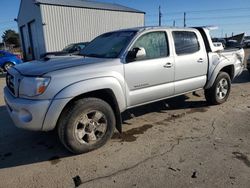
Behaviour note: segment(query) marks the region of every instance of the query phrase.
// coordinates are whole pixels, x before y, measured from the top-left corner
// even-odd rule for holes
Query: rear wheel
[[[220,72],[217,77],[212,87],[206,90],[205,91],[205,97],[208,103],[215,105],[224,103],[227,100],[230,93],[231,87],[231,80],[229,76],[226,72]]]
[[[12,67],[13,66],[15,65],[11,62],[6,62],[4,65],[4,70],[6,71]]]
[[[111,137],[113,133],[115,126],[115,116],[112,109],[109,104],[104,101],[100,99],[94,98],[86,98],[78,101],[71,107],[62,114],[58,123],[58,134],[61,141],[66,148],[70,151],[77,154],[84,153],[98,148],[105,144]]]

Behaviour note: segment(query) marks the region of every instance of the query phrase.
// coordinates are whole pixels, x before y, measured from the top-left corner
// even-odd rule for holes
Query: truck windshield
[[[114,32],[106,33],[102,35],[99,36],[89,43],[80,53],[80,55],[91,57],[104,58],[117,58],[125,47],[126,47],[135,35],[137,31],[117,31],[119,32]]]

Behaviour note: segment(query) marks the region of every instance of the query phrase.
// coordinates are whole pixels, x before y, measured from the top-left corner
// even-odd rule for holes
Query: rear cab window
[[[198,39],[198,38],[195,32],[189,31],[173,31],[172,33],[175,46],[175,51],[177,55],[183,55],[192,54],[196,52],[200,51],[200,45]]]

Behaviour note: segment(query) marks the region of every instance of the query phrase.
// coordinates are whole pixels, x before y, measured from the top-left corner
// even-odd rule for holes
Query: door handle
[[[198,59],[197,63],[198,62],[199,63],[203,63],[204,61],[202,58]]]
[[[167,63],[162,67],[167,68],[171,68],[172,67],[172,63],[169,62]]]

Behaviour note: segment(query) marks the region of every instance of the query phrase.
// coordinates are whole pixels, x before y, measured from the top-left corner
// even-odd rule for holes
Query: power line
[[[245,18],[249,19],[249,17],[250,15],[241,15],[239,16],[223,16],[209,17],[195,17],[197,18],[193,17],[187,19],[191,20],[206,19],[230,19],[234,18],[232,19],[239,18]]]
[[[220,11],[218,12],[225,11],[231,11],[238,10],[245,11],[250,10],[250,7],[246,7],[244,8],[236,8],[220,9],[215,9],[201,10],[185,11],[168,12],[166,13],[167,12],[162,12],[163,14],[167,13],[165,14],[183,14],[183,12],[190,13],[197,13],[212,12],[216,12]]]
[[[250,24],[250,20],[249,22],[238,22],[224,23],[220,24],[222,23],[208,23],[208,25],[225,26],[230,25],[237,25],[235,24],[240,25]],[[150,20],[152,21],[147,21],[147,23],[157,23],[157,21],[155,20]],[[168,21],[175,21],[175,19],[171,20]],[[166,22],[165,19],[164,21]]]
[[[246,24],[250,24],[250,22],[242,22],[238,23],[234,23],[222,24],[214,24],[212,25],[222,26],[226,27],[225,26],[237,25],[235,24],[240,25],[241,25],[250,26],[250,25],[246,25]],[[243,26],[243,27],[244,27],[245,26]]]
[[[197,20],[212,19],[232,19],[241,18],[245,18],[249,19],[250,15],[241,15],[239,16],[224,16],[208,17],[190,17],[190,18],[186,16],[186,19],[189,20]],[[182,18],[174,18],[170,19],[162,19],[165,21],[180,20],[184,19]]]
[[[17,23],[14,22],[12,23],[0,25],[0,29],[2,25],[3,28],[4,27],[13,26],[13,25],[17,26]]]
[[[0,24],[10,23],[14,22],[12,23],[16,22],[14,20],[10,21],[11,20],[8,20],[4,21],[0,21]]]
[[[227,26],[232,25],[236,25],[234,24],[212,24],[220,27],[218,30],[218,31],[222,29],[228,30],[232,31],[230,30],[237,31],[244,31],[246,32],[250,30],[250,25],[246,25],[240,28],[233,28],[227,29],[227,27],[225,26],[229,25]],[[158,22],[157,24],[157,21],[150,21],[152,22],[147,22],[146,25],[148,25],[149,27],[149,25],[153,26],[153,25],[157,26]],[[241,22],[243,23],[238,23],[239,25],[242,24],[250,24],[250,22]],[[172,24],[170,23],[166,24],[165,22],[163,25],[168,26],[172,26],[173,22]],[[190,25],[190,27],[201,26],[199,25]],[[206,25],[213,25],[211,24],[203,24]],[[178,26],[176,23],[175,21],[175,26]],[[182,26],[180,24],[179,22],[179,26]]]
[[[243,8],[235,8],[221,9],[217,9],[203,10],[189,11],[186,12],[190,13],[196,13],[211,12],[226,11],[241,10],[241,11],[244,10],[250,10],[250,7],[247,7]]]
[[[0,27],[0,30],[15,29],[17,29],[17,26],[13,26],[5,27],[7,26],[3,27]]]

